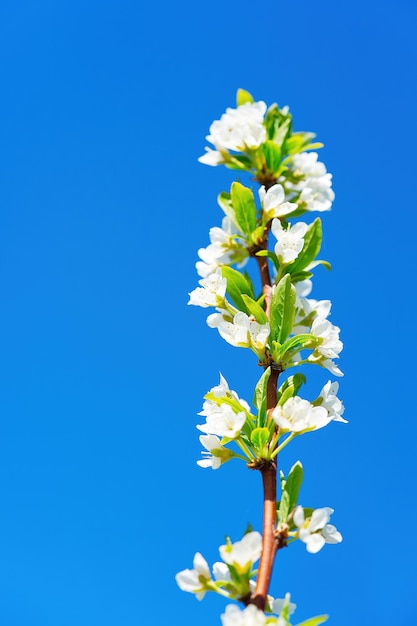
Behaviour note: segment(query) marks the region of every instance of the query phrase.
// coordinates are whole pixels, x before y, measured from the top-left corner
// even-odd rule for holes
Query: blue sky
[[[413,346],[407,343],[414,317],[416,97],[416,4],[405,0],[341,4],[328,1],[288,3],[235,1],[138,3],[131,1],[2,1],[0,8],[0,175],[0,278],[2,291],[0,381],[0,622],[6,626],[131,626],[164,622],[177,626],[219,624],[224,601],[208,596],[202,604],[176,588],[174,573],[190,565],[197,549],[213,562],[226,533],[238,540],[248,522],[260,529],[260,477],[236,463],[213,472],[195,466],[200,450],[196,425],[203,394],[217,382],[220,369],[240,396],[249,399],[259,370],[250,354],[227,345],[205,325],[205,312],[185,305],[196,283],[196,250],[208,243],[208,228],[221,222],[216,193],[229,187],[233,173],[197,164],[210,123],[234,102],[237,87],[249,89],[257,99],[290,105],[297,130],[313,130],[326,145],[320,155],[333,175],[336,198],[332,211],[324,215],[324,252],[333,272],[317,271],[314,296],[333,299],[332,321],[341,327],[343,343],[341,390],[349,425],[337,424],[296,442],[281,455],[284,470],[301,457],[306,473],[302,503],[335,508],[334,520],[345,541],[311,556],[298,544],[278,555],[271,592],[278,597],[291,590],[299,620],[328,611],[333,625],[370,624],[407,626],[415,621],[415,467],[416,413],[413,401]],[[315,390],[328,380],[321,371],[308,379]]]

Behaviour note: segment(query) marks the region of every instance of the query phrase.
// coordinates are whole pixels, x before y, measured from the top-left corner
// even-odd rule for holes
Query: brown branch
[[[264,497],[263,514],[262,551],[260,561],[255,593],[250,602],[256,606],[261,610],[265,609],[267,595],[270,583],[275,556],[277,549],[277,545],[275,533],[276,521],[276,496],[277,468],[276,461],[263,464],[260,469],[262,476]],[[271,411],[276,405],[276,392],[280,370],[271,368],[271,372],[267,386],[267,412]]]

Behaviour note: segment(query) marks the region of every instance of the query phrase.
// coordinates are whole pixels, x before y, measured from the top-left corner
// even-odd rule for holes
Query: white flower
[[[295,155],[293,159],[294,174],[297,176],[304,176],[304,179],[291,187],[300,192],[299,201],[307,203],[307,211],[317,211],[322,212],[330,209],[335,196],[331,187],[332,183],[332,175],[328,173],[324,164],[318,161],[318,154],[314,152]]]
[[[309,279],[304,279],[306,280],[296,282],[295,285],[296,292],[297,298],[304,298],[310,294],[312,290],[312,281]]]
[[[239,398],[236,392],[230,389],[228,384],[225,378],[220,373],[220,384],[210,389],[209,393],[214,395],[216,398],[227,397],[235,400],[239,403],[243,410],[250,412],[250,408],[248,404],[245,400]],[[204,416],[207,416],[218,410],[218,405],[215,401],[211,400],[205,400],[203,406],[203,410],[197,414]]]
[[[326,409],[320,406],[313,406],[310,402],[299,397],[299,395],[288,399],[282,406],[277,405],[271,414],[274,420],[282,432],[293,432],[299,434],[318,429],[327,425],[331,420]]]
[[[231,544],[220,546],[219,550],[222,560],[226,563],[235,567],[238,572],[241,573],[247,572],[260,557],[262,546],[262,537],[260,533],[256,531],[253,531],[246,534],[241,540]]]
[[[239,437],[242,428],[246,420],[246,413],[244,412],[235,413],[232,408],[232,407],[226,404],[221,404],[207,416],[205,424],[197,425],[198,429],[203,432],[233,439]]]
[[[344,376],[343,372],[340,369],[331,359],[323,359],[318,362],[318,365],[322,366],[323,367],[328,370],[328,371],[334,375],[339,376]],[[308,360],[315,363],[314,358],[313,358],[309,357]]]
[[[328,524],[331,514],[335,511],[331,508],[327,507],[315,510],[310,518],[305,519],[303,507],[299,505],[295,510],[293,520],[298,529],[297,537],[306,544],[307,551],[311,553],[316,553],[323,547],[325,543],[334,544],[338,543],[342,541],[342,536],[333,525]]]
[[[320,406],[324,407],[328,412],[329,417],[334,421],[346,423],[348,422],[342,416],[344,412],[344,407],[342,401],[337,397],[337,393],[340,385],[336,382],[331,383],[330,379],[324,386],[321,391],[319,397],[320,402]]]
[[[222,277],[222,272],[219,267],[216,272],[199,281],[201,287],[197,288],[190,293],[190,299],[188,304],[203,307],[216,306],[220,306],[223,304],[226,292],[227,284],[226,279]]]
[[[199,466],[205,468],[210,467],[214,470],[218,469],[223,463],[231,459],[233,455],[231,451],[221,445],[220,440],[216,435],[201,435],[199,438],[200,442],[207,451],[202,451],[202,455],[206,457],[196,462]]]
[[[222,338],[233,346],[244,347],[252,347],[257,351],[263,351],[266,345],[270,331],[270,327],[268,323],[260,324],[251,317],[242,312],[238,312],[234,317],[232,322],[226,321],[222,314],[215,313],[207,317],[207,323],[210,327],[217,328]]]
[[[300,298],[297,293],[296,304],[296,312],[292,334],[306,333],[310,333],[311,322],[312,318],[320,317],[325,319],[330,313],[332,302],[329,300],[318,300],[301,297]],[[297,291],[297,282],[296,284],[296,293]]]
[[[307,223],[299,222],[293,226],[289,226],[287,230],[283,229],[282,225],[279,219],[273,219],[271,227],[272,232],[277,239],[277,243],[274,248],[275,253],[281,262],[286,265],[291,263],[295,260],[302,249],[304,244],[304,240],[303,238],[307,230]]]
[[[343,344],[339,339],[340,328],[334,325],[323,317],[316,317],[313,322],[311,329],[311,333],[317,338],[321,339],[320,343],[315,350],[327,359],[337,358],[343,348]]]
[[[289,615],[292,615],[296,609],[296,604],[290,602],[290,593],[286,593],[285,599],[274,599],[272,602],[272,612],[280,615],[284,607],[284,606],[288,606],[288,611]]]
[[[194,570],[186,569],[176,574],[175,578],[177,583],[181,590],[196,594],[197,599],[201,600],[204,596],[206,591],[206,583],[211,580],[211,577],[208,564],[200,553],[196,553],[193,562]]]
[[[285,191],[281,184],[275,184],[266,191],[264,185],[260,188],[258,193],[263,207],[263,212],[266,220],[268,220],[285,216],[291,213],[297,209],[297,204],[285,201]]]
[[[215,562],[212,568],[214,579],[217,581],[225,581],[230,582],[232,581],[229,569],[226,563],[220,562]]]
[[[199,275],[204,278],[215,272],[220,265],[229,265],[236,262],[243,265],[246,261],[248,257],[248,251],[239,238],[239,232],[229,218],[225,216],[222,221],[222,227],[212,227],[209,232],[210,244],[205,248],[200,248],[197,253],[201,260],[196,263],[196,268]]]
[[[200,162],[211,166],[215,166],[220,164],[224,162],[222,154],[219,152],[206,147],[205,150],[206,150],[205,154],[199,157],[198,160]]]
[[[253,605],[250,605],[243,609],[241,609],[235,605],[227,605],[225,613],[221,615],[222,626],[266,626],[267,620],[265,613]]]
[[[228,153],[229,150],[236,151],[245,151],[259,147],[262,143],[266,141],[266,130],[263,124],[265,112],[267,107],[263,101],[252,103],[248,102],[234,109],[228,107],[220,119],[213,122],[210,127],[210,134],[205,138],[216,147],[216,153]],[[215,154],[213,155],[208,152],[198,159],[199,161],[211,165],[216,165],[220,160],[221,155]]]

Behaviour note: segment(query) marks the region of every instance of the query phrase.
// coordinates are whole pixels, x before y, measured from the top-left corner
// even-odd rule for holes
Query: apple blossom
[[[220,268],[218,268],[215,273],[209,275],[205,278],[200,280],[199,283],[202,287],[197,288],[190,293],[190,299],[188,304],[202,307],[219,306],[223,306],[227,285],[226,279],[222,277],[222,273]]]
[[[271,230],[277,241],[277,242],[274,248],[275,253],[282,264],[286,265],[290,264],[295,260],[302,249],[304,242],[303,238],[307,230],[307,224],[302,222],[297,222],[294,226],[290,226],[286,229],[283,228],[280,220],[276,218],[272,221]]]
[[[225,320],[223,314],[212,314],[207,319],[207,324],[213,328],[217,328],[222,338],[233,346],[242,347],[251,347],[257,352],[262,352],[265,348],[270,332],[270,328],[268,323],[260,324],[253,318],[242,312],[238,312],[233,318],[232,322]]]
[[[342,416],[344,412],[344,408],[343,404],[336,395],[338,391],[339,385],[336,381],[332,383],[330,380],[324,386],[321,391],[317,402],[328,411],[329,417],[334,421],[346,423],[348,422]]]
[[[311,333],[317,338],[321,340],[316,349],[316,351],[326,358],[330,359],[338,357],[343,348],[343,344],[339,338],[340,329],[329,321],[323,317],[316,317],[313,322],[311,328]]]
[[[213,470],[217,469],[224,463],[231,459],[234,455],[232,451],[222,446],[218,437],[214,435],[201,435],[199,438],[200,442],[207,451],[202,451],[202,455],[206,458],[197,461],[198,465],[203,468],[212,467]]]
[[[330,209],[335,196],[332,187],[332,175],[328,173],[324,164],[318,161],[318,154],[314,152],[294,155],[293,160],[294,176],[303,176],[303,180],[294,185],[288,187],[300,192],[299,201],[306,204],[306,210],[322,212]]]
[[[297,204],[286,201],[284,188],[279,184],[275,184],[266,191],[263,185],[259,190],[259,196],[262,204],[265,221],[269,221],[270,219],[283,217],[293,212],[297,209]]]
[[[200,248],[197,253],[201,260],[196,263],[196,268],[199,275],[204,278],[215,272],[217,268],[223,265],[229,265],[233,263],[244,263],[248,256],[248,251],[243,245],[242,236],[229,218],[225,216],[222,221],[222,227],[212,227],[209,232],[210,244],[205,248]]]
[[[256,531],[252,531],[244,535],[244,536],[241,540],[236,542],[233,544],[230,543],[220,546],[219,550],[222,560],[226,563],[233,566],[239,573],[246,572],[250,570],[254,562],[258,560],[260,556],[262,547],[262,537],[260,533]]]
[[[267,618],[263,611],[261,611],[253,605],[249,605],[245,609],[241,609],[235,605],[227,605],[226,608],[225,613],[221,616],[222,626],[266,626]],[[271,621],[267,620],[270,625]]]
[[[206,419],[206,423],[201,425],[197,425],[197,428],[202,432],[232,439],[239,437],[242,428],[246,420],[246,413],[244,412],[235,413],[231,406],[222,403],[217,409],[208,414]]]
[[[176,574],[175,578],[177,583],[181,590],[196,594],[197,599],[201,600],[205,595],[207,588],[207,582],[211,580],[211,576],[207,562],[205,560],[201,554],[197,552],[194,557],[193,563],[194,569],[186,569]]]
[[[227,108],[225,113],[217,120],[212,123],[209,130],[210,134],[205,139],[214,145],[218,153],[233,151],[244,151],[254,149],[266,140],[266,130],[263,124],[266,107],[264,102],[261,101],[252,103],[247,102],[239,106],[235,109]],[[199,158],[199,161],[209,165],[217,165],[220,160],[219,154],[211,155],[206,154]]]
[[[281,433],[291,432],[299,434],[319,429],[327,425],[332,419],[325,408],[320,406],[313,406],[309,401],[302,399],[298,396],[291,397],[282,405],[277,405],[271,413],[272,418],[279,427]]]
[[[245,400],[239,398],[236,392],[230,389],[228,384],[226,380],[220,372],[220,384],[210,389],[209,393],[220,399],[220,398],[224,397],[232,399],[236,401],[240,406],[244,410],[250,412],[250,408],[248,404]],[[218,410],[218,403],[210,399],[206,399],[204,402],[202,411],[197,414],[204,416],[210,415]]]
[[[310,518],[305,519],[304,509],[299,504],[294,511],[293,520],[295,525],[298,529],[296,536],[306,544],[307,551],[311,553],[317,553],[327,543],[334,544],[342,542],[342,536],[333,525],[328,524],[331,515],[334,511],[332,508],[326,507],[314,510]]]

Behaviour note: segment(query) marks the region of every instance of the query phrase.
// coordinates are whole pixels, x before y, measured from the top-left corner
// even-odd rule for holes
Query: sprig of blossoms
[[[221,165],[247,173],[260,185],[257,197],[253,189],[236,180],[218,196],[218,202],[225,215],[221,227],[210,228],[208,246],[198,250],[199,287],[190,292],[188,304],[216,310],[206,318],[208,326],[217,329],[222,339],[232,346],[251,349],[264,371],[255,388],[252,408],[231,389],[222,374],[219,383],[206,394],[201,414],[206,420],[196,426],[201,432],[202,457],[197,462],[200,467],[216,469],[233,458],[243,460],[250,469],[262,471],[264,492],[264,536],[252,530],[234,544],[228,539],[219,549],[222,561],[214,564],[211,572],[205,559],[198,553],[194,556],[193,568],[177,573],[178,586],[201,599],[207,591],[214,591],[226,598],[245,603],[244,608],[229,604],[221,617],[223,626],[290,626],[290,616],[294,608],[287,593],[285,600],[274,600],[268,593],[275,552],[297,539],[304,543],[308,552],[316,553],[327,543],[341,543],[341,533],[329,522],[333,509],[326,507],[316,510],[304,508],[298,503],[303,474],[302,464],[297,460],[285,478],[281,469],[281,499],[275,503],[278,456],[297,437],[324,427],[333,421],[344,422],[344,405],[338,397],[338,383],[329,380],[312,403],[298,394],[306,379],[300,370],[277,382],[290,369],[313,363],[337,376],[344,375],[335,363],[343,348],[339,328],[329,321],[332,301],[310,299],[315,269],[321,266],[330,269],[330,264],[319,257],[322,240],[322,223],[319,217],[308,223],[297,220],[300,216],[313,211],[322,213],[330,209],[333,201],[332,176],[318,157],[313,133],[294,131],[291,113],[288,108],[256,102],[248,92],[239,89],[235,108],[228,107],[222,116],[211,124],[207,140],[212,145],[198,161],[213,166]],[[249,259],[258,266],[261,285],[242,269]],[[298,626],[319,626],[328,616],[318,616]],[[253,565],[259,560],[258,571]]]

